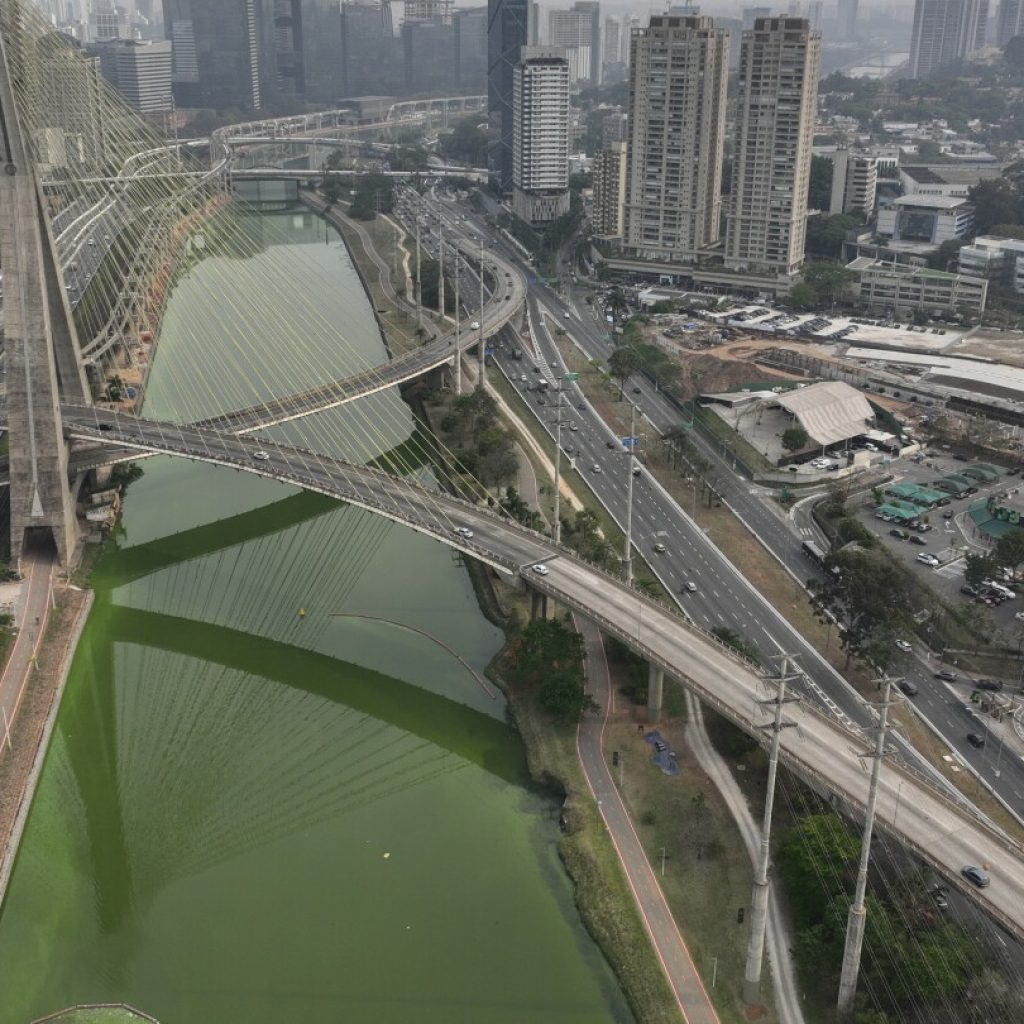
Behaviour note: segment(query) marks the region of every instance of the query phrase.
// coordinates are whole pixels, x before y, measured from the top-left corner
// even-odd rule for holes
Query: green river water
[[[631,1019],[610,971],[579,922],[556,852],[558,806],[527,787],[522,746],[505,721],[505,708],[452,655],[402,624],[426,631],[454,649],[479,673],[499,648],[502,636],[479,612],[467,574],[447,548],[381,518],[245,474],[163,458],[143,461],[144,475],[129,489],[121,531],[95,571],[96,603],[79,648],[0,921],[0,1024],[19,1024],[77,1002],[126,1001],[170,1024],[279,1024],[283,1022],[608,1023]],[[280,325],[317,316],[345,333],[306,331],[319,362],[249,386],[248,396],[288,390],[350,366],[354,348],[375,363],[385,355],[370,309],[340,240],[307,213],[248,215],[204,239],[203,256],[180,278],[170,299],[148,391],[146,413],[171,417],[226,410],[246,397],[227,367],[269,363],[280,342]],[[370,413],[337,409],[321,421],[340,449],[370,458],[409,438],[412,416],[394,393],[369,400]],[[238,311],[229,331],[209,310],[212,303]]]

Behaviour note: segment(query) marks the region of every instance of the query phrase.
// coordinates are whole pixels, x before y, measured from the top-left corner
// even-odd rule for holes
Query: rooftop
[[[898,197],[890,201],[893,205],[903,207],[916,207],[951,210],[970,205],[966,197],[912,194]]]

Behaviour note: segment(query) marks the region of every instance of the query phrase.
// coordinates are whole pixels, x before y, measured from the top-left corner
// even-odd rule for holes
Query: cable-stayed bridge
[[[141,307],[159,309],[185,258],[202,259],[208,235],[224,235],[211,261],[252,254],[259,245],[229,221],[230,199],[217,175],[197,175],[178,147],[162,147],[20,0],[0,0],[0,122],[4,173],[0,175],[0,257],[5,277],[7,420],[10,437],[11,544],[16,558],[26,542],[51,543],[61,561],[69,560],[75,544],[74,496],[69,480],[72,444],[107,445],[118,453],[165,454],[253,473],[361,507],[473,556],[518,584],[581,613],[663,670],[684,681],[705,701],[749,733],[758,733],[771,687],[755,668],[683,618],[541,536],[486,509],[486,490],[434,441],[429,455],[452,467],[462,497],[431,487],[403,454],[395,457],[394,474],[342,456],[354,433],[387,450],[387,408],[365,409],[406,373],[423,372],[423,364],[396,370],[377,367],[348,347],[343,324],[279,321],[282,292],[255,277],[250,302],[280,328],[280,352],[272,362],[254,358],[243,330],[231,331],[241,312],[227,301],[210,307],[223,322],[224,351],[196,353],[196,374],[174,394],[175,418],[146,418],[117,410],[124,387],[114,379],[130,369],[131,354],[100,353],[103,377],[86,378],[77,326],[102,324],[109,311],[106,293],[89,288],[72,316],[52,225],[59,217],[64,230],[94,204],[115,203],[121,212],[97,275],[114,289],[125,272],[138,279]],[[1024,850],[976,812],[903,764],[883,773],[878,814],[883,827],[963,890],[1013,933],[1024,938]],[[862,758],[864,737],[800,703],[786,713],[795,726],[782,737],[782,757],[800,776],[855,815],[864,809],[869,779]],[[515,316],[522,295],[497,288],[482,312],[476,342]],[[348,374],[326,374],[308,332],[322,332],[334,345]],[[959,870],[966,863],[991,864],[992,888],[979,892],[960,883]],[[445,337],[412,355],[436,366],[450,359]],[[240,438],[239,431],[265,431],[276,424],[295,431],[292,441]],[[204,381],[201,361],[220,358],[229,386]],[[326,422],[319,412],[345,404],[349,419]],[[492,274],[506,273],[491,255]],[[81,244],[97,243],[94,227]]]

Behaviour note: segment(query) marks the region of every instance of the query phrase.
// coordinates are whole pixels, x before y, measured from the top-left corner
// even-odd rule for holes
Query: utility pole
[[[562,377],[556,377],[556,442],[554,488],[554,516],[553,539],[556,544],[560,543],[560,466],[562,449],[561,445],[562,425],[561,409],[562,405]]]
[[[422,310],[421,264],[420,231],[420,214],[417,212],[415,220],[416,236],[416,294],[417,324],[420,329],[423,325]]]
[[[455,377],[456,396],[461,396],[462,392],[461,338],[460,327],[461,323],[460,302],[460,259],[457,249],[454,255],[455,303]]]
[[[782,721],[784,704],[799,700],[796,696],[786,697],[786,682],[799,678],[798,674],[789,675],[790,665],[795,656],[782,654],[775,698],[758,702],[764,705],[774,705],[774,720],[764,728],[772,731],[772,737],[759,859],[753,886],[751,921],[744,981],[743,999],[746,1004],[758,1003],[759,997],[770,888],[768,877],[770,857],[770,839],[779,751],[782,732],[796,723]]]
[[[635,404],[631,403],[630,432],[627,446],[628,456],[625,462],[627,474],[627,501],[625,543],[623,563],[626,585],[632,585],[632,517],[633,495],[633,464],[636,410]]]
[[[480,324],[479,335],[479,383],[482,388],[486,385],[485,350],[483,331],[484,305],[484,239],[482,234],[480,240],[480,271],[479,276],[480,302],[478,315]]]
[[[856,991],[859,972],[866,916],[864,902],[875,814],[880,767],[885,753],[885,744],[892,683],[895,681],[882,674],[883,696],[880,704],[874,752],[866,755],[873,760],[862,842],[862,847],[854,898],[849,912],[837,1007],[841,1015],[847,1013],[851,1008]]]
[[[443,216],[439,210],[438,215],[438,231],[439,243],[438,247],[439,259],[438,294],[438,300],[439,312],[443,323],[445,316],[445,288],[444,265]]]

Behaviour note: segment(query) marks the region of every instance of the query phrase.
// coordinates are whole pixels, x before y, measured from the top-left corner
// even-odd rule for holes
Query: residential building
[[[592,224],[595,235],[608,238],[621,238],[623,234],[627,159],[627,146],[625,142],[615,142],[595,156],[593,163],[593,195]]]
[[[478,93],[486,90],[487,66],[487,7],[456,10],[453,17],[454,44],[455,86],[461,92]]]
[[[771,17],[772,13],[772,7],[750,7],[742,9],[742,31],[749,31],[753,29],[755,23],[758,19]]]
[[[132,36],[125,10],[121,7],[115,6],[112,0],[94,0],[88,16],[88,41],[93,42],[112,39],[128,39]]]
[[[872,157],[845,149],[839,149],[832,156],[833,168],[832,187],[829,214],[861,213],[869,219],[874,210],[877,187],[878,169],[877,161]]]
[[[1019,294],[1024,292],[1024,240],[994,236],[977,236],[971,244],[961,247],[958,254],[958,267],[960,274],[972,277],[977,277],[1012,288]]]
[[[1024,34],[1024,0],[1001,0],[997,15],[995,44],[1003,48],[1011,38]]]
[[[508,192],[512,186],[513,154],[513,86],[514,70],[519,61],[521,48],[527,43],[531,18],[529,0],[488,0],[488,73],[489,169],[491,182],[502,192]]]
[[[89,49],[90,54],[99,58],[100,71],[105,78],[131,107],[142,114],[159,114],[172,110],[172,42],[167,40],[145,42],[126,39],[109,39],[93,44]]]
[[[401,43],[393,34],[391,4],[386,0],[345,0],[341,6],[340,97],[353,97],[363,95],[393,95],[404,90]]]
[[[613,112],[602,116],[602,149],[609,149],[613,143],[628,141],[629,119],[628,114],[621,112]]]
[[[721,210],[721,179],[728,66],[728,35],[715,27],[712,17],[651,16],[648,28],[633,31],[630,70],[630,105],[625,208],[624,246],[639,258],[695,261],[701,251],[718,240]]]
[[[604,21],[603,60],[605,67],[618,64],[620,60],[621,46],[621,22],[618,18],[606,17]]]
[[[974,223],[974,210],[966,198],[955,196],[908,195],[880,201],[876,229],[876,234],[890,240],[889,247],[923,254],[947,241],[970,237]]]
[[[513,75],[513,189],[512,208],[515,215],[527,223],[535,224],[553,221],[569,211],[568,163],[569,149],[569,63],[563,49],[551,47],[524,47]]]
[[[739,69],[739,91],[731,202],[727,224],[725,265],[732,270],[787,276],[794,274],[803,262],[807,213],[807,201],[821,53],[821,34],[812,31],[806,19],[783,17],[757,19],[754,28],[742,35]]]
[[[570,65],[570,77],[573,82],[584,80],[596,85],[601,83],[602,60],[600,6],[595,0],[579,0],[568,10],[553,10],[549,12],[549,45],[566,49]]]
[[[839,40],[843,42],[853,42],[857,36],[856,26],[857,20],[859,0],[838,0],[837,21],[837,35]]]
[[[943,67],[960,60],[984,45],[988,11],[988,0],[915,0],[909,69],[909,75],[913,78],[927,77]]]
[[[868,257],[861,257],[852,261],[847,268],[855,277],[854,291],[862,304],[876,309],[898,313],[918,311],[930,314],[934,312],[963,312],[979,317],[984,311],[987,299],[988,281],[906,264],[878,260]]]
[[[192,107],[258,109],[261,103],[256,0],[163,0],[165,37],[172,41],[172,86],[177,107]]]

